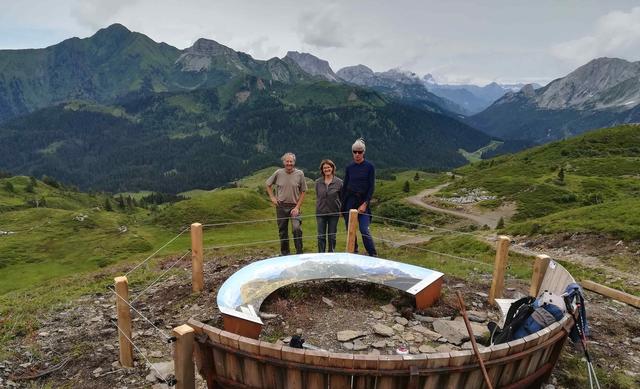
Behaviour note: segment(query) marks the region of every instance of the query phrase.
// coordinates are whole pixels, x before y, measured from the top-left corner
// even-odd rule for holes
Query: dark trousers
[[[281,251],[281,255],[289,255],[290,253],[289,239],[288,230],[289,220],[291,221],[294,244],[296,250],[296,254],[303,254],[302,229],[301,227],[302,221],[299,217],[291,217],[290,212],[296,206],[294,205],[283,204],[276,207],[277,222],[279,233]]]
[[[359,228],[365,248],[369,256],[377,256],[377,252],[369,230],[369,226],[372,218],[371,214],[360,214],[359,212],[358,216]],[[350,196],[345,199],[345,205],[343,209],[347,212],[344,214],[345,224],[348,232],[349,210],[352,209],[356,209],[363,203],[354,197]],[[355,240],[355,252],[358,253],[357,237]],[[366,210],[370,213],[369,209]]]
[[[328,240],[328,252],[335,252],[336,242],[337,226],[339,218],[339,215],[335,215],[333,216],[317,216],[318,248],[318,252],[325,252],[326,248],[327,248],[326,244]]]

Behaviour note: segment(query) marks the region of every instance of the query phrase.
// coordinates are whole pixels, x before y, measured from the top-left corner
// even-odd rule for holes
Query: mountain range
[[[306,56],[291,52],[283,59],[258,60],[213,41],[201,39],[188,49],[179,50],[114,24],[85,39],[73,38],[45,49],[1,52],[3,87],[14,85],[14,92],[2,90],[4,122],[0,124],[0,168],[34,176],[48,175],[85,189],[120,191],[124,190],[149,189],[174,193],[197,187],[209,188],[219,186],[259,169],[279,163],[279,156],[286,151],[296,151],[299,165],[314,174],[319,160],[329,157],[343,167],[350,159],[349,148],[354,139],[363,136],[367,141],[367,151],[379,168],[414,167],[432,170],[453,168],[467,162],[458,149],[473,151],[491,143],[491,138],[454,118],[435,104],[431,110],[421,104],[409,104],[401,98],[349,83],[325,81],[326,76],[306,72],[296,61],[305,65]]]
[[[640,120],[640,63],[614,58],[597,58],[578,68],[566,76],[555,80],[544,87],[536,89],[529,85],[516,92],[507,93],[485,110],[469,118],[467,123],[491,135],[507,139],[524,139],[540,143],[571,137],[589,130],[626,123],[634,123]]]

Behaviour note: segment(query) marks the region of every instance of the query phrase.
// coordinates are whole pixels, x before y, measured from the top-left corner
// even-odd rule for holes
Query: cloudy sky
[[[640,2],[627,0],[592,1],[588,0],[507,0],[441,1],[397,0],[393,1],[335,0],[234,0],[230,1],[202,0],[165,1],[161,0],[32,0],[26,1],[0,0],[0,49],[42,48],[75,36],[84,38],[113,23],[120,23],[132,30],[182,49],[188,47],[199,38],[212,39],[260,59],[284,56],[288,50],[308,52],[329,61],[334,71],[348,65],[365,64],[377,72],[397,67],[423,75],[431,72],[439,83],[537,82],[544,84],[567,73],[594,58],[603,56],[623,58],[632,61],[640,61]]]

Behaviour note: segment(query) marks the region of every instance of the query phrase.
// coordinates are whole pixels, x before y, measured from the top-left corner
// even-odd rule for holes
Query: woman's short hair
[[[294,165],[296,161],[296,157],[294,153],[290,152],[286,152],[286,153],[282,155],[281,160],[284,164],[286,157],[291,156],[293,159]]]
[[[323,167],[326,163],[327,164],[332,168],[332,174],[335,174],[336,168],[336,167],[333,161],[329,159],[323,159],[320,164],[319,167],[321,175],[323,174]]]
[[[362,150],[363,152],[367,150],[366,149],[365,142],[363,138],[359,138],[353,143],[352,147],[352,151],[355,150]]]

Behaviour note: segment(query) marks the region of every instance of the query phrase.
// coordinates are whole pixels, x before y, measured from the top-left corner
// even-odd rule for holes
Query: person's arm
[[[277,198],[275,196],[272,189],[272,185],[266,185],[266,190],[273,205],[277,206],[278,204]]]
[[[375,168],[371,163],[368,175],[368,189],[364,201],[358,208],[359,213],[366,213],[369,204],[372,198],[374,192],[375,186]]]

